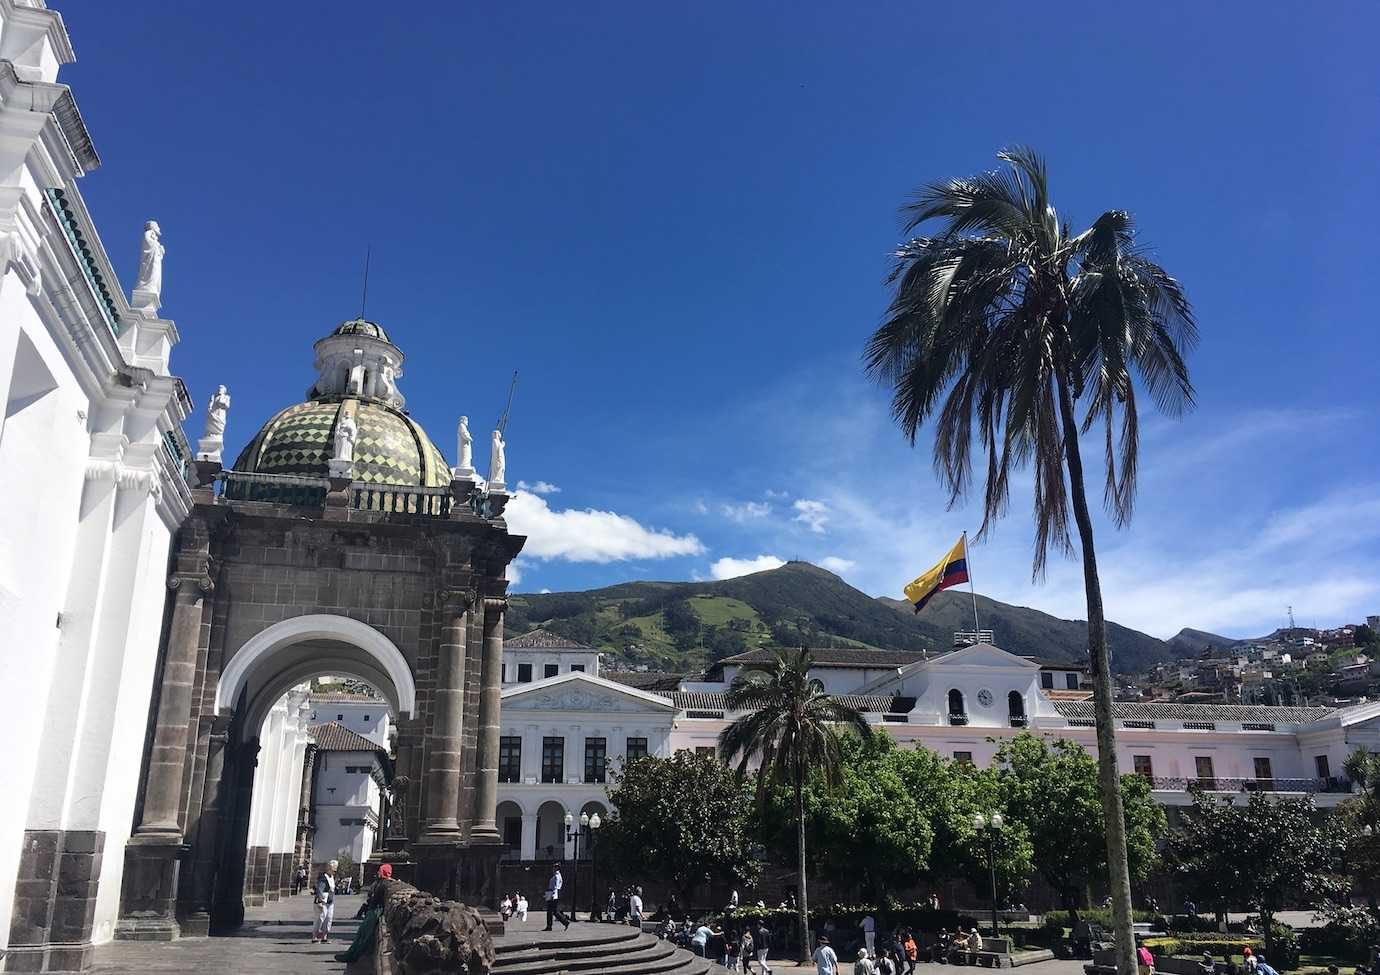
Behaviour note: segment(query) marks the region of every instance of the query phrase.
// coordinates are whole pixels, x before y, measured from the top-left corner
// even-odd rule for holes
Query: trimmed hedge
[[[1057,929],[1071,928],[1075,923],[1070,911],[1058,910],[1045,913],[1042,917],[1041,926],[1046,928]],[[1109,930],[1113,927],[1112,910],[1104,908],[1082,910],[1078,912],[1080,918]],[[1132,916],[1134,922],[1155,924],[1162,928],[1167,928],[1164,917],[1156,912],[1145,909],[1135,909]]]
[[[1241,955],[1243,948],[1248,947],[1258,954],[1263,948],[1262,939],[1255,937],[1229,938],[1220,935],[1210,936],[1185,935],[1145,938],[1141,943],[1155,955],[1190,955],[1199,956],[1206,951],[1220,958],[1228,958],[1234,955]]]

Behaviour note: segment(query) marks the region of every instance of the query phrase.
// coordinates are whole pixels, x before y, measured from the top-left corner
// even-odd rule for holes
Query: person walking
[[[739,953],[743,973],[751,973],[751,963],[755,954],[755,941],[750,924],[744,929],[740,943],[740,949]]]
[[[317,910],[317,920],[312,933],[312,943],[324,943],[328,941],[333,916],[336,885],[335,876],[338,866],[338,861],[334,859],[328,861],[314,886],[314,904]]]
[[[519,922],[526,922],[528,916],[529,904],[524,893],[518,892],[516,901],[515,914]]]
[[[821,934],[818,939],[817,947],[812,956],[817,969],[817,975],[839,975],[837,955],[829,944],[829,938]]]
[[[857,959],[855,962],[853,975],[876,975],[876,969],[872,961],[869,956],[869,951],[866,947],[859,949]]]
[[[559,863],[555,863],[548,884],[545,894],[546,917],[546,926],[544,930],[549,932],[553,930],[553,921],[558,920],[563,924],[565,931],[570,927],[570,921],[560,908],[559,901],[563,880]]]
[[[918,959],[918,947],[913,936],[909,930],[906,930],[904,938],[903,947],[904,953],[903,958],[906,964],[905,975],[913,975]]]
[[[764,919],[759,921],[754,941],[756,957],[762,975],[771,975],[768,959],[769,952],[771,945],[771,931]]]
[[[642,927],[644,910],[642,894],[642,888],[638,886],[633,889],[629,902],[629,923],[641,932]]]
[[[863,932],[866,949],[870,956],[875,957],[875,938],[876,922],[874,917],[869,913],[864,916],[860,922],[859,925]]]

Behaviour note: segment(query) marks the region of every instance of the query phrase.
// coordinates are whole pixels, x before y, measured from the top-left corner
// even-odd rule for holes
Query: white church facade
[[[38,971],[80,969],[89,959],[91,943],[112,938],[119,911],[124,845],[131,832],[163,622],[170,541],[192,504],[184,473],[192,455],[181,425],[193,407],[181,380],[170,373],[169,356],[179,337],[175,324],[159,315],[163,252],[156,223],[146,228],[139,280],[126,298],[77,184],[101,163],[71,90],[57,77],[75,57],[62,18],[39,0],[0,0],[0,403],[0,671],[5,675],[9,722],[25,735],[0,768],[0,942],[8,966]],[[120,233],[119,246],[135,249],[137,233]]]
[[[644,675],[618,675],[620,679],[655,685],[645,690],[600,676],[597,651],[541,629],[505,644],[505,674],[512,676],[503,693],[498,817],[509,859],[569,858],[575,851],[566,838],[564,815],[610,811],[607,784],[612,761],[645,754],[664,757],[683,749],[714,752],[720,732],[739,715],[727,707],[726,693],[736,674],[769,660],[769,651],[755,650],[727,658],[701,678],[657,686]],[[813,678],[862,712],[877,731],[891,735],[900,747],[925,747],[950,760],[989,764],[1003,741],[1024,732],[1071,740],[1096,753],[1092,703],[1077,666],[1020,657],[985,643],[938,655],[861,649],[816,649]],[[1250,791],[1313,796],[1320,809],[1335,806],[1351,794],[1341,766],[1357,746],[1380,752],[1380,701],[1345,708],[1155,703],[1116,703],[1119,767],[1149,777],[1155,799],[1167,807],[1188,806],[1198,788],[1243,802]]]

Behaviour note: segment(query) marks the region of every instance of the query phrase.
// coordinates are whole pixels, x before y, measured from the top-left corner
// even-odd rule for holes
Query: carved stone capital
[[[509,607],[509,599],[507,595],[486,595],[483,600],[485,612],[490,612],[505,613]]]
[[[189,587],[194,586],[200,593],[207,595],[214,591],[215,585],[212,565],[209,559],[202,563],[199,569],[190,571],[176,571],[169,575],[167,582],[167,588],[172,591],[177,591],[186,583]]]
[[[478,602],[478,594],[472,589],[446,589],[439,592],[437,601],[438,609],[451,615],[457,616],[469,611]]]

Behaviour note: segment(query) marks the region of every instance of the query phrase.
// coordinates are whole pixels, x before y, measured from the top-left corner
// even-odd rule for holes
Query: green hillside
[[[780,568],[716,582],[632,582],[586,592],[514,595],[508,617],[507,630],[512,635],[541,626],[611,654],[609,669],[640,664],[667,671],[698,670],[718,658],[763,645],[810,643],[815,646],[847,646],[913,650],[950,648],[954,630],[972,628],[971,596],[954,591],[940,593],[918,617],[904,601],[872,598],[826,570],[804,562],[792,562]],[[1073,661],[1086,657],[1086,625],[978,596],[983,628],[995,629],[997,644],[1013,652]],[[1108,624],[1116,669],[1133,672],[1171,655],[1165,642],[1116,624]]]

